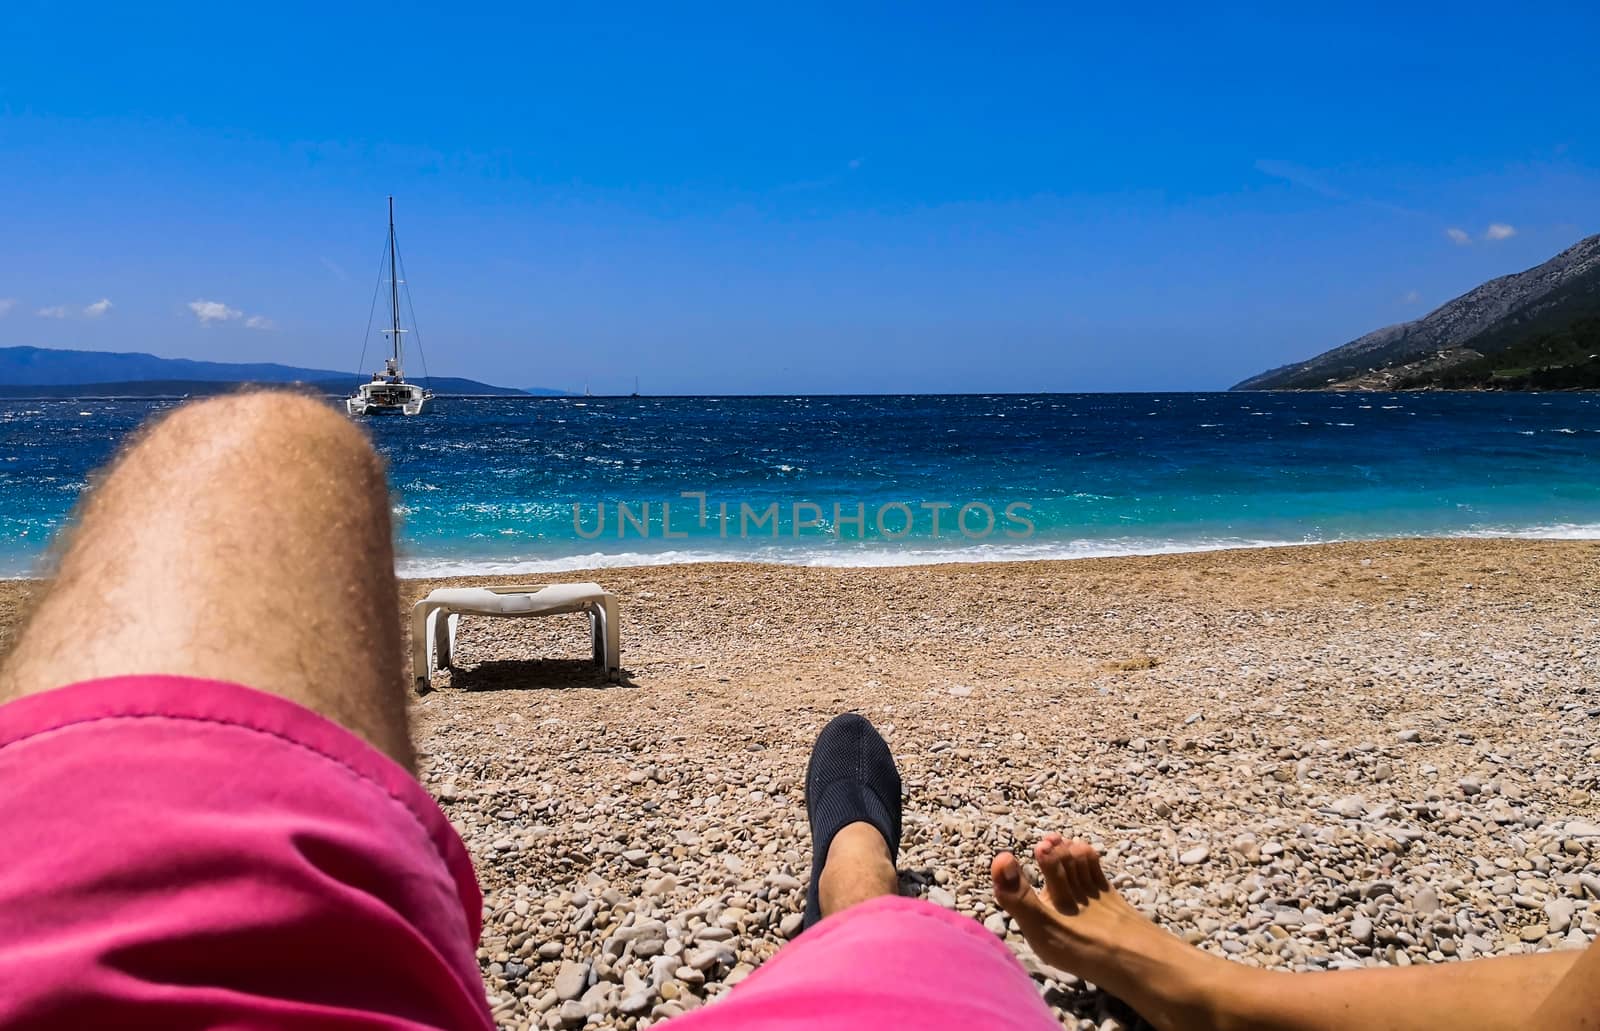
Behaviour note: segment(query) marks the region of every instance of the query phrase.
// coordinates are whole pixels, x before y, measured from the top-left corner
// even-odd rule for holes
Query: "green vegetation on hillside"
[[[1373,389],[1600,389],[1592,355],[1600,352],[1595,326],[1600,322],[1600,233],[1585,238],[1537,267],[1488,281],[1447,302],[1417,320],[1381,328],[1310,359],[1264,372],[1239,383],[1234,389],[1368,390]]]
[[[1600,389],[1600,316],[1575,319],[1560,330],[1536,332],[1481,358],[1442,370],[1407,378],[1396,384],[1396,389],[1483,389],[1518,390]]]

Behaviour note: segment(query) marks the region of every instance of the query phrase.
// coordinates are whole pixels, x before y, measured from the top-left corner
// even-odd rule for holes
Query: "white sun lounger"
[[[413,675],[416,689],[421,692],[428,690],[430,673],[436,668],[450,668],[454,654],[457,626],[462,615],[501,617],[526,617],[585,612],[590,616],[594,664],[603,668],[608,679],[620,680],[620,634],[616,598],[594,582],[543,586],[521,585],[435,589],[413,606],[412,619]]]

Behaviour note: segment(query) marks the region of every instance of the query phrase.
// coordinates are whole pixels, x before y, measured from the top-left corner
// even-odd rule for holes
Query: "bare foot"
[[[1034,855],[1043,876],[1044,892],[1035,889],[1012,853],[1002,853],[993,860],[991,871],[996,899],[1017,924],[1033,950],[1045,962],[1099,985],[1131,1004],[1159,1027],[1194,1026],[1188,1019],[1197,967],[1210,959],[1141,916],[1109,883],[1102,870],[1098,853],[1088,842],[1049,834],[1034,848]]]

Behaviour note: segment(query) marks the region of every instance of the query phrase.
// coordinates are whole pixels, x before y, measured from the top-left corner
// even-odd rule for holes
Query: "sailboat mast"
[[[396,263],[395,233],[393,207],[393,197],[389,196],[389,251],[391,278],[391,332],[394,362],[398,371],[400,362],[400,317]]]

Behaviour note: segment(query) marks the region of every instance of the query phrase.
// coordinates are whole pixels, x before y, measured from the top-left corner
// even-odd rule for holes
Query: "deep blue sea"
[[[373,419],[370,431],[389,462],[403,573],[534,572],[603,565],[723,558],[848,565],[1140,553],[1407,535],[1600,537],[1600,396],[1582,394],[1214,394],[442,399],[426,417]],[[116,400],[0,401],[0,574],[27,574],[87,482],[130,430],[175,402]]]

